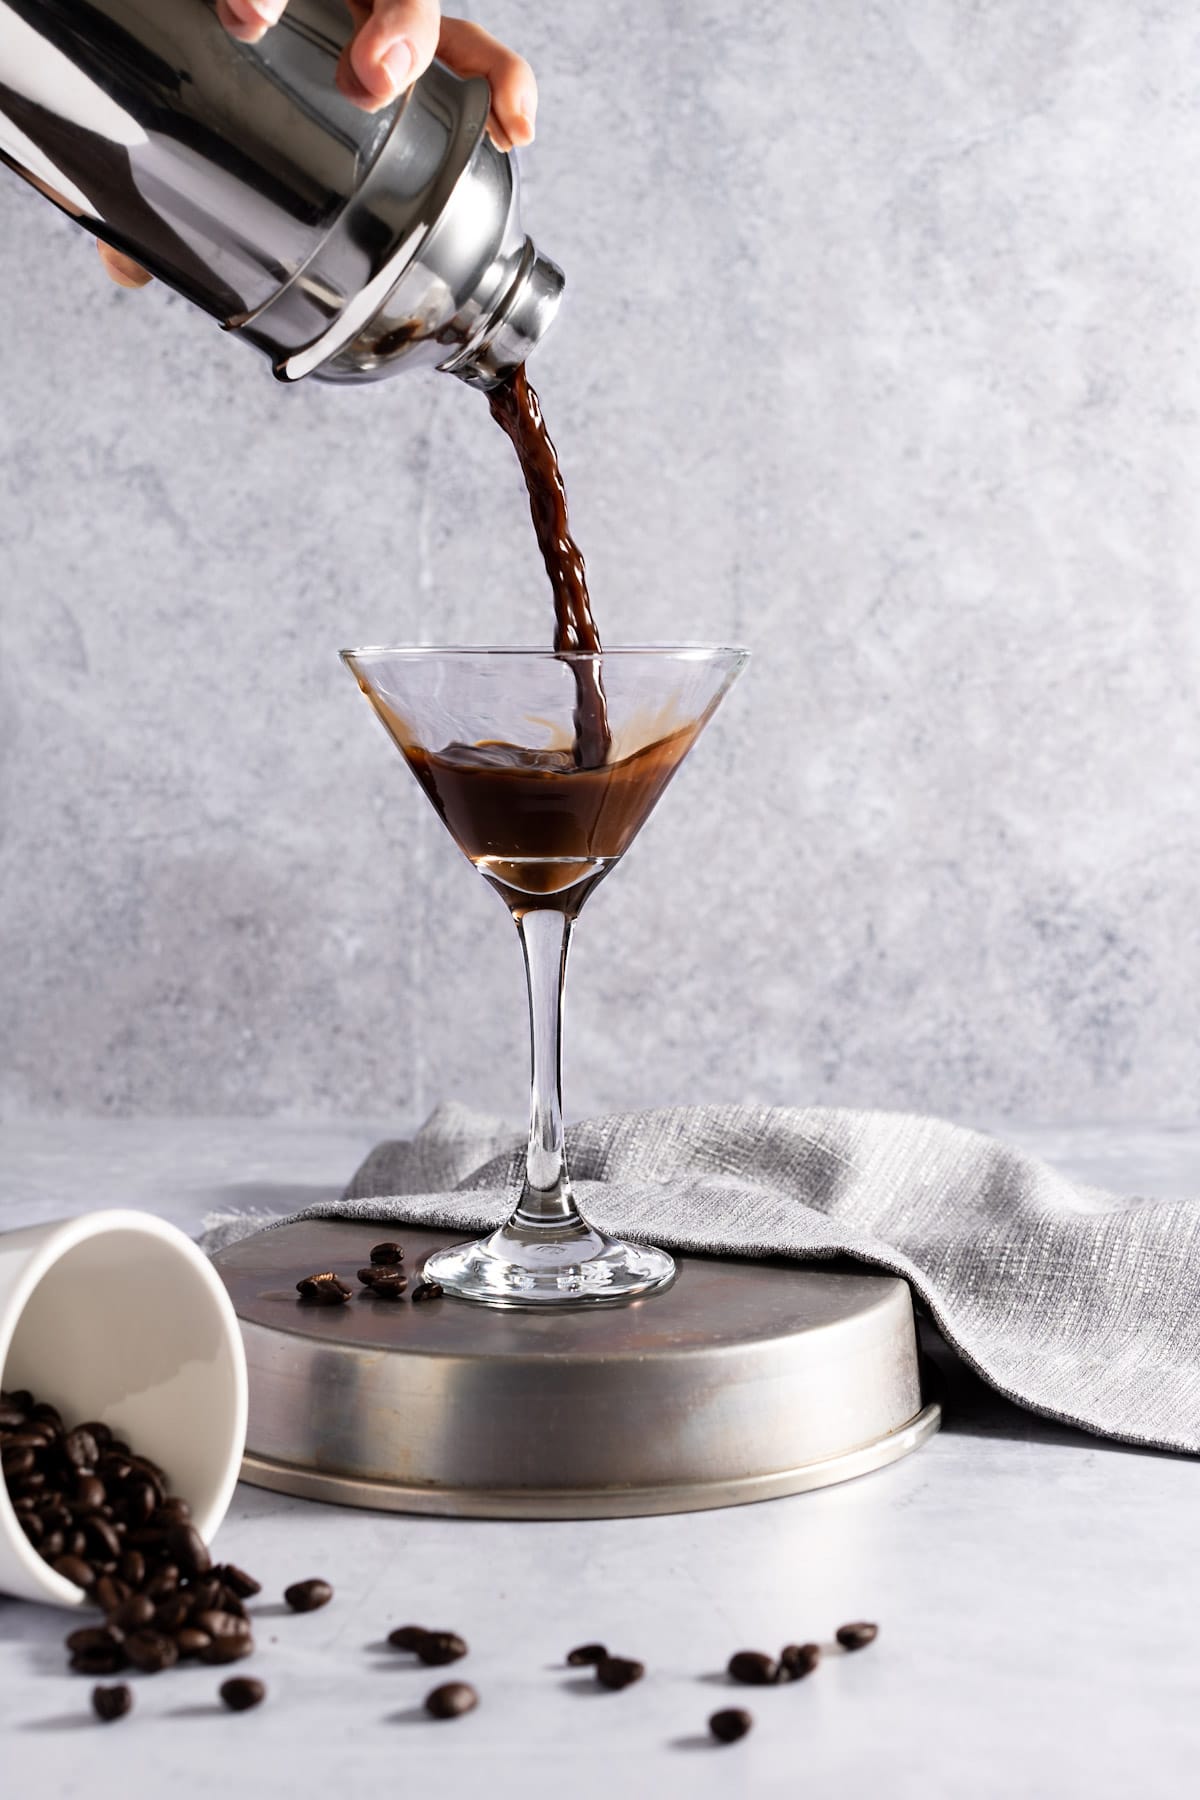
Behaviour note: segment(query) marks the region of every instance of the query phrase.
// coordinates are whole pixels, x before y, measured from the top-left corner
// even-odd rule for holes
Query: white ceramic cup
[[[67,1426],[98,1419],[165,1470],[172,1489],[189,1503],[195,1528],[208,1543],[228,1508],[243,1455],[247,1416],[246,1366],[239,1326],[225,1288],[206,1257],[182,1231],[146,1213],[109,1209],[65,1221],[0,1234],[0,1390],[27,1389],[59,1409]],[[86,1596],[41,1559],[21,1528],[4,1484],[0,1479],[0,1591],[33,1600],[78,1607]]]

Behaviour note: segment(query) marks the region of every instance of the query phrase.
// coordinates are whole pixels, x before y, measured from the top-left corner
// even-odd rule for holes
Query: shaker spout
[[[566,282],[561,268],[527,238],[516,277],[474,341],[454,357],[438,366],[445,372],[453,373],[469,385],[485,390],[496,385],[526,361],[555,320]]]

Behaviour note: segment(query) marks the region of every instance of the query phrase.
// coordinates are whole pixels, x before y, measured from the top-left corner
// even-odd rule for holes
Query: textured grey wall
[[[758,657],[624,868],[584,915],[574,967],[568,1062],[571,1111],[708,1097],[857,1101],[972,1115],[1193,1117],[1200,1078],[1197,824],[1200,300],[1200,29],[1191,0],[1011,0],[792,0],[750,8],[624,0],[598,7],[496,0],[478,13],[531,56],[543,84],[538,144],[525,165],[529,227],[569,271],[570,305],[537,365],[608,638],[744,637]],[[260,363],[170,296],[110,290],[86,239],[10,177],[1,181],[0,1108],[9,1116],[70,1111],[418,1112],[445,1093],[516,1115],[523,1095],[524,1028],[517,948],[500,905],[458,858],[333,656],[347,640],[543,641],[550,613],[513,463],[477,396],[437,375],[362,392],[281,391]]]

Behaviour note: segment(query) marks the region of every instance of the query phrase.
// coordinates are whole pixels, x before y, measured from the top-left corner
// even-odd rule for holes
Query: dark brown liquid
[[[570,750],[531,750],[505,743],[453,744],[435,752],[405,743],[400,725],[373,696],[375,708],[455,841],[516,912],[545,906],[574,914],[633,839],[693,743],[699,726],[684,727],[622,759],[591,769],[578,767]]]
[[[566,492],[555,448],[546,427],[537,395],[522,365],[488,393],[492,415],[514,444],[528,491],[532,521],[552,589],[555,612],[554,650],[597,655],[602,647],[592,612],[583,556],[570,531]],[[580,769],[598,769],[606,763],[612,745],[599,662],[572,664],[576,689],[574,762]]]

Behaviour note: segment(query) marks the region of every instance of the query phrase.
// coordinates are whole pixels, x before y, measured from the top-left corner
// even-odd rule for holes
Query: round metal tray
[[[250,1418],[243,1479],[288,1493],[380,1509],[478,1517],[561,1518],[666,1513],[743,1503],[816,1488],[881,1468],[917,1447],[938,1428],[939,1407],[922,1401],[910,1290],[898,1277],[774,1263],[679,1256],[677,1280],[667,1292],[621,1308],[549,1313],[502,1312],[447,1298],[419,1306],[361,1298],[328,1310],[299,1305],[294,1283],[306,1274],[333,1268],[350,1283],[380,1236],[400,1237],[411,1273],[433,1249],[457,1241],[456,1234],[340,1221],[303,1222],[257,1234],[221,1252],[215,1260],[241,1321],[250,1375]]]

